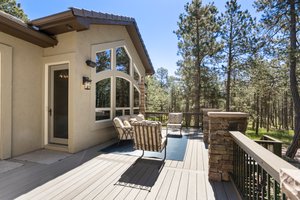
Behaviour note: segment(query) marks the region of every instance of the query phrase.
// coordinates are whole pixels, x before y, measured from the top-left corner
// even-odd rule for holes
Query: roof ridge
[[[73,13],[73,15],[78,16],[90,17],[102,19],[114,20],[119,21],[124,21],[135,22],[135,19],[132,17],[125,16],[121,15],[110,14],[110,13],[99,12],[91,10],[90,11],[85,9],[80,9],[73,7],[68,8],[71,9]]]

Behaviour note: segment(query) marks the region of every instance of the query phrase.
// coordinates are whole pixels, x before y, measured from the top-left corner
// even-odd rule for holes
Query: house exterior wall
[[[74,153],[100,143],[103,143],[117,136],[116,133],[111,122],[95,122],[95,108],[90,106],[94,101],[92,93],[95,90],[84,90],[82,83],[82,77],[85,76],[92,77],[92,72],[93,68],[88,67],[85,63],[86,60],[92,58],[92,47],[95,45],[110,43],[121,41],[125,43],[128,50],[138,70],[143,77],[145,73],[145,71],[141,61],[127,32],[125,27],[121,26],[96,25],[92,25],[89,30],[77,32],[71,32],[58,35],[57,38],[59,42],[57,46],[44,49],[44,56],[43,60],[44,70],[44,75],[47,68],[47,65],[64,62],[69,62],[69,72],[70,76],[69,85],[69,137],[68,146],[69,152]],[[44,98],[44,106],[45,112],[47,108],[46,102]],[[46,115],[44,115],[44,119],[45,123],[48,120],[45,120]],[[44,133],[48,132],[46,127]],[[44,94],[46,89],[44,84]]]
[[[11,87],[12,95],[11,106],[12,110],[11,115],[12,122],[11,127],[11,156],[15,156],[38,149],[42,147],[42,118],[41,120],[42,112],[42,79],[41,75],[42,71],[42,48],[6,34],[0,31],[0,43],[8,46],[12,48],[12,82],[5,82],[7,90]],[[2,102],[2,107],[6,108],[10,106],[8,102]]]
[[[48,138],[48,74],[50,65],[64,64],[68,64],[69,70],[69,128],[68,151],[73,153],[104,142],[116,137],[116,133],[114,129],[111,121],[101,122],[95,122],[95,109],[92,105],[95,101],[94,96],[95,89],[89,90],[85,90],[82,85],[82,76],[92,77],[93,69],[86,65],[85,61],[92,58],[92,47],[96,45],[115,43],[121,43],[125,45],[133,62],[142,77],[145,75],[145,70],[128,33],[124,26],[92,25],[89,30],[78,32],[69,32],[55,36],[59,42],[55,47],[43,48],[1,32],[0,33],[0,55],[6,59],[0,59],[1,65],[0,106],[0,123],[1,127],[0,132],[0,160],[19,155],[42,148],[49,143]],[[5,51],[10,57],[5,54],[3,49],[9,49]],[[5,146],[1,145],[6,142]]]

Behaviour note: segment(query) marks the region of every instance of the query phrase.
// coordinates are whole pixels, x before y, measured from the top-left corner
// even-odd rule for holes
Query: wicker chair
[[[144,155],[144,151],[148,151],[161,152],[165,149],[164,153],[164,157],[162,161],[164,161],[166,157],[166,153],[167,139],[166,135],[162,135],[162,133],[161,122],[151,121],[143,120],[145,121],[138,121],[131,123],[134,128],[134,148],[143,151],[141,156],[140,157],[141,159]]]
[[[182,130],[183,114],[181,113],[169,113],[168,118],[168,120],[166,130],[166,134],[168,134],[168,128],[175,129],[179,129],[180,131],[180,135],[182,135]]]
[[[117,117],[113,119],[114,125],[117,131],[118,135],[119,143],[122,140],[132,140],[133,138],[133,128],[128,121],[121,122],[123,121],[119,118]]]
[[[132,140],[133,138],[133,127],[131,126],[131,122],[136,121],[140,121],[144,120],[144,116],[141,114],[137,115],[127,115],[116,117],[113,119],[113,123],[116,130],[117,130],[119,142],[122,140]]]

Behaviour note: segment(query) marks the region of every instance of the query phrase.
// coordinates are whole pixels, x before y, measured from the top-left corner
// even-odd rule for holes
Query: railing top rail
[[[266,140],[254,140],[255,142],[262,143],[276,144],[282,144],[284,143],[280,141]]]
[[[278,182],[280,182],[280,169],[289,169],[298,170],[298,169],[284,160],[274,154],[268,150],[258,144],[254,141],[250,139],[239,131],[230,131],[230,133],[235,142],[248,154],[267,172]]]
[[[144,113],[149,114],[163,114],[176,113],[191,114],[196,114],[194,115],[198,114],[202,114],[202,112],[153,112],[147,111]]]
[[[268,135],[263,135],[262,138],[262,140],[266,140],[267,139],[271,141],[281,142],[282,143],[280,140],[278,140],[275,138]]]

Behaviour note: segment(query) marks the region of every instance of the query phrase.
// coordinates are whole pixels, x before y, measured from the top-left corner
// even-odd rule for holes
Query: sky
[[[192,0],[53,0],[49,1],[41,0],[17,0],[29,18],[31,20],[67,10],[69,7],[73,7],[100,12],[132,17],[136,20],[144,42],[148,51],[150,58],[155,69],[163,67],[168,69],[169,75],[173,75],[177,68],[176,62],[181,58],[177,54],[178,49],[177,46],[178,41],[177,36],[173,33],[177,28],[177,22],[180,14],[184,12],[184,5]],[[242,9],[248,9],[251,13],[255,15],[255,10],[252,6],[254,0],[237,0],[242,5]],[[220,12],[225,11],[225,0],[215,0],[214,3]],[[204,5],[212,0],[203,0]]]

